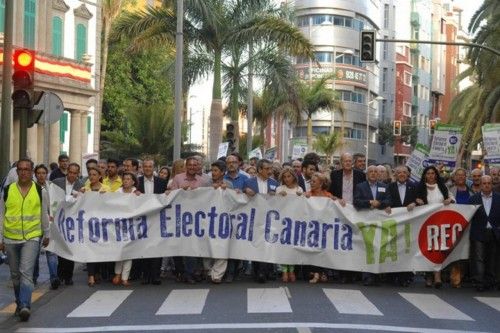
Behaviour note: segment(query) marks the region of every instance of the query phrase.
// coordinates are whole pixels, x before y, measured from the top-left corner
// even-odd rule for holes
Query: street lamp
[[[370,122],[369,124],[370,108],[371,104],[384,100],[386,100],[381,96],[377,96],[377,97],[367,103],[366,122],[366,159],[367,161],[366,166],[366,170],[367,170],[369,163],[368,164],[369,158],[369,142],[370,142],[369,138],[370,138],[369,132],[369,128]]]

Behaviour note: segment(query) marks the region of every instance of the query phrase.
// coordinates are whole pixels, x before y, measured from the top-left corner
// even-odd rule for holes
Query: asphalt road
[[[61,286],[57,291],[48,290],[48,282],[42,282],[37,291],[38,300],[33,303],[31,320],[22,324],[12,314],[8,305],[0,309],[0,331],[5,332],[132,332],[160,331],[199,332],[296,332],[300,333],[317,332],[360,332],[364,331],[393,332],[498,332],[500,325],[500,294],[497,290],[478,294],[473,288],[452,289],[447,287],[440,290],[424,288],[422,281],[418,281],[407,289],[386,284],[375,287],[365,287],[360,284],[341,284],[333,282],[311,285],[302,281],[294,283],[269,282],[265,284],[257,284],[248,278],[229,284],[214,285],[205,281],[192,286],[166,279],[161,286],[144,286],[135,281],[130,288],[114,286],[107,281],[90,289],[86,284],[86,277],[81,266],[76,269],[75,286]],[[7,293],[0,293],[4,304]]]

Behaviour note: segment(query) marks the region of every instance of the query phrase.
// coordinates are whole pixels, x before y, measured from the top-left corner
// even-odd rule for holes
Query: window
[[[315,52],[315,57],[316,61],[321,62],[332,62],[332,53],[330,52]]]
[[[330,24],[333,22],[333,17],[330,15],[313,15],[313,25]]]
[[[92,128],[92,120],[91,116],[87,116],[87,134],[91,134]]]
[[[386,4],[384,6],[384,29],[388,29],[389,25],[389,6],[390,5]]]
[[[54,16],[52,22],[52,54],[55,56],[62,56],[63,54],[63,22],[61,18],[57,16]]]
[[[354,54],[350,54],[336,53],[336,63],[339,64],[347,64],[355,66],[361,67],[361,63],[359,57],[359,51],[355,51],[357,52]]]
[[[35,49],[35,27],[36,5],[36,0],[24,0],[24,34],[23,36],[24,46],[31,49]]]
[[[339,95],[343,101],[350,102],[360,103],[364,103],[365,99],[365,98],[364,94],[359,92],[345,91],[339,91]]]
[[[385,98],[383,101],[382,99],[381,111],[382,119],[386,119],[385,118],[387,107],[387,101]]]
[[[404,84],[408,86],[411,86],[412,76],[412,74],[410,72],[404,71],[404,76],[403,81],[404,79]]]
[[[76,46],[75,59],[79,61],[83,61],[83,55],[87,53],[87,28],[82,24],[78,24],[76,27]]]
[[[4,32],[5,18],[5,0],[0,0],[0,32]]]
[[[404,102],[403,103],[403,115],[409,117],[411,117],[411,113],[412,105],[410,103]]]
[[[383,60],[387,60],[388,56],[388,43],[383,43]],[[384,36],[384,39],[388,39],[388,36]]]
[[[387,89],[387,80],[388,68],[383,68],[382,81],[382,91],[384,91],[384,93]]]
[[[345,129],[344,136],[346,138],[348,138],[356,140],[362,140],[366,139],[365,133],[366,129],[365,130],[365,125],[357,124],[355,123],[353,127],[354,128],[349,128]]]
[[[298,27],[309,26],[309,16],[304,16],[302,17],[298,17],[297,20],[297,25]]]

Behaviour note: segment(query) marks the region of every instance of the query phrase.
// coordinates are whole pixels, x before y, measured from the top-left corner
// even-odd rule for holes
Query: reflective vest
[[[4,237],[13,240],[27,240],[42,236],[41,219],[41,209],[42,205],[40,196],[37,190],[36,184],[32,181],[32,185],[25,198],[23,197],[16,183],[11,184],[8,188],[7,200],[5,201],[4,228]]]

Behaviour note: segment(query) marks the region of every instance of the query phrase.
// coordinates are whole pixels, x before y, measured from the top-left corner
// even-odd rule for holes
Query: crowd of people
[[[29,320],[31,293],[38,277],[40,248],[49,244],[49,201],[47,188],[51,182],[64,191],[68,199],[76,199],[87,191],[125,193],[132,195],[168,193],[176,189],[193,190],[202,187],[232,189],[250,197],[259,194],[286,196],[301,196],[306,200],[323,197],[338,201],[341,207],[352,205],[358,210],[380,209],[390,213],[392,208],[405,207],[409,212],[418,206],[436,203],[480,205],[470,222],[470,260],[466,262],[455,262],[443,275],[441,271],[425,273],[425,286],[440,288],[446,280],[455,288],[460,288],[469,279],[478,291],[497,288],[500,281],[500,184],[499,169],[493,166],[486,171],[457,168],[449,176],[438,166],[428,166],[423,170],[420,182],[413,182],[410,178],[411,170],[406,166],[372,165],[366,166],[366,157],[362,154],[343,153],[335,166],[323,166],[318,155],[310,153],[303,158],[284,163],[254,158],[246,163],[237,152],[214,161],[205,171],[203,157],[196,155],[174,161],[171,166],[156,167],[153,159],[128,158],[122,161],[113,160],[86,160],[86,177],[82,177],[81,166],[64,155],[60,155],[56,165],[35,165],[28,159],[19,160],[4,181],[2,199],[0,203],[0,251],[5,251],[8,258],[17,306],[16,313],[23,320]],[[113,263],[86,263],[89,288],[106,279],[117,286],[129,287],[132,282],[157,285],[170,273],[177,281],[194,284],[206,279],[216,284],[232,281],[250,275],[260,283],[276,279],[281,275],[282,282],[287,283],[302,279],[312,284],[332,280],[347,284],[359,281],[368,286],[384,282],[406,287],[414,280],[415,272],[402,272],[381,275],[348,271],[338,271],[312,266],[276,265],[271,263],[228,259],[183,257],[126,260]],[[69,286],[73,285],[74,262],[44,250],[49,271],[51,288],[56,289],[62,284]]]

